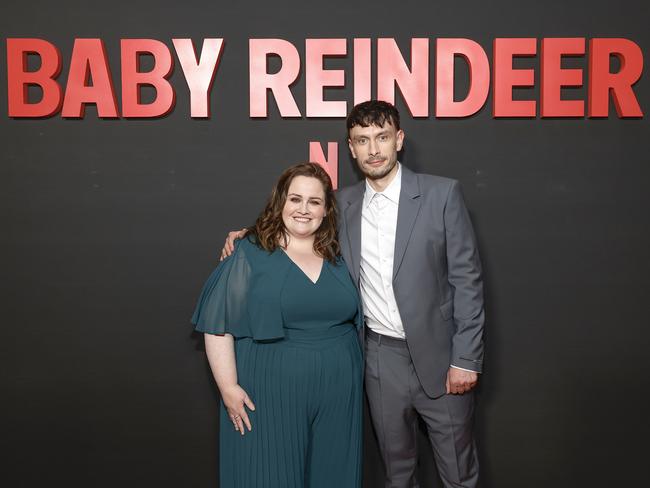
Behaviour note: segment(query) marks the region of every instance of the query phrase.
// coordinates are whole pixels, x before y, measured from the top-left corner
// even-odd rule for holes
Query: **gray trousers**
[[[386,488],[415,488],[419,486],[415,478],[417,459],[416,435],[419,415],[426,425],[428,437],[434,453],[436,465],[445,488],[475,488],[478,481],[478,463],[475,444],[472,432],[474,401],[474,392],[457,395],[447,394],[437,398],[429,398],[423,390],[416,375],[405,341],[379,335],[367,330],[366,338],[365,371],[365,383],[372,419],[386,471]]]

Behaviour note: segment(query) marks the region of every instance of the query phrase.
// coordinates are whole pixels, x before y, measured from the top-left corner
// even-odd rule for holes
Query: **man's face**
[[[367,127],[355,126],[350,129],[348,142],[350,150],[361,171],[370,179],[379,179],[389,174],[396,164],[397,160],[397,152],[401,150],[405,132],[397,129],[388,121],[382,126],[371,125]]]

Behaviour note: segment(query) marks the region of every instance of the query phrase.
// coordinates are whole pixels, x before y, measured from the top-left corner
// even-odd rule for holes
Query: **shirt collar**
[[[396,175],[388,186],[381,192],[375,191],[369,183],[367,178],[365,181],[364,207],[368,206],[372,200],[376,193],[380,193],[395,204],[399,204],[399,200],[401,189],[401,178],[402,174],[401,169],[401,164],[397,162],[398,169]]]

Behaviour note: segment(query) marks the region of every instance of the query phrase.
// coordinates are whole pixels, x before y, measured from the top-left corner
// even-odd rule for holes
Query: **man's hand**
[[[447,394],[462,394],[471,390],[476,386],[478,379],[478,373],[463,370],[452,366],[449,368],[446,381],[446,388]]]
[[[234,250],[234,244],[235,240],[243,238],[247,234],[247,229],[245,228],[238,231],[230,231],[225,241],[224,246],[221,252],[220,261],[221,261],[232,254]]]

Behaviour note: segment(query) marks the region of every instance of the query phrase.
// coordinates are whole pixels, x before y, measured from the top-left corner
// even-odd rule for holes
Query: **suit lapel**
[[[351,269],[355,284],[358,285],[360,272],[361,236],[361,213],[365,184],[363,181],[355,186],[355,192],[349,200],[344,212],[345,225],[347,230],[348,244],[352,261],[351,265]]]
[[[395,279],[401,265],[420,207],[420,190],[417,175],[402,165],[402,184],[400,193],[395,241],[395,246],[393,266],[393,279]]]

